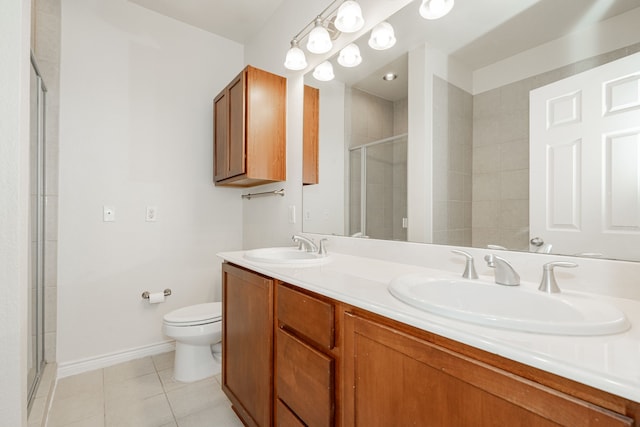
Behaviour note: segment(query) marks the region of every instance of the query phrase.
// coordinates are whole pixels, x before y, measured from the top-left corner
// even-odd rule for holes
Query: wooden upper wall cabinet
[[[304,92],[303,117],[303,185],[315,184],[319,184],[319,89],[304,85]]]
[[[228,86],[215,97],[213,109],[214,133],[214,181],[216,185],[247,187],[286,180],[286,78],[253,67],[247,66]]]

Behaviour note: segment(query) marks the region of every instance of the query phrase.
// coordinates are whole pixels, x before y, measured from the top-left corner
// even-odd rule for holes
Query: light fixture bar
[[[339,6],[336,6],[337,3],[341,3],[345,0],[334,0],[318,15],[321,19],[324,24],[325,20],[331,16],[338,10]],[[309,34],[314,27],[316,22],[317,17],[313,19],[292,38],[300,42]]]
[[[324,10],[298,32],[293,38],[291,42],[291,47],[287,53],[284,65],[288,69],[296,71],[306,68],[307,64],[304,56],[304,52],[297,46],[300,43],[312,33],[314,29],[318,32],[320,30],[318,26],[322,27],[326,31],[324,24],[327,20],[337,12],[339,8],[338,4],[344,2],[344,0],[333,0]],[[331,40],[329,40],[329,51],[331,48]],[[321,53],[321,49],[315,53]],[[313,53],[313,46],[310,50]],[[309,46],[307,43],[307,49],[309,50]]]

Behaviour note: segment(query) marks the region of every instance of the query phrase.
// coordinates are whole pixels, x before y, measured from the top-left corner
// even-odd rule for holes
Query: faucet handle
[[[318,253],[317,251],[318,256],[322,257],[326,257],[328,254],[325,246],[325,242],[329,241],[328,240],[327,238],[324,238],[320,239],[318,247]]]
[[[475,269],[474,260],[473,256],[469,253],[465,251],[457,250],[452,250],[452,253],[465,256],[466,260],[465,270],[462,275],[463,278],[472,279],[477,279],[478,275]]]
[[[543,292],[550,293],[560,293],[561,291],[557,284],[554,273],[554,268],[557,267],[573,268],[578,267],[578,264],[571,262],[558,261],[554,262],[550,262],[543,265],[543,276],[540,285],[538,289]]]

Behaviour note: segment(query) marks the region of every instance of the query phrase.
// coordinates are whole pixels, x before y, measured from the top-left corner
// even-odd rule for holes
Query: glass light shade
[[[359,47],[355,43],[351,43],[341,50],[339,56],[337,60],[340,65],[348,68],[357,66],[363,61],[361,56]]]
[[[321,19],[317,17],[316,21],[315,26],[311,31],[308,36],[307,49],[312,53],[318,54],[322,54],[328,52],[332,47],[332,42],[329,34],[326,28],[323,27]]]
[[[287,69],[296,71],[301,70],[307,67],[307,63],[305,55],[303,51],[298,46],[297,41],[291,41],[291,47],[287,52],[285,61],[284,65]]]
[[[315,68],[313,73],[313,77],[320,81],[331,81],[334,77],[334,73],[332,64],[328,61],[324,61]]]
[[[385,50],[390,48],[396,44],[396,40],[393,27],[388,22],[384,21],[377,25],[372,29],[370,37],[368,43],[370,47],[376,50]]]
[[[351,0],[347,0],[339,7],[334,24],[337,29],[345,33],[351,33],[359,30],[365,25],[360,6],[356,1]]]
[[[441,18],[450,12],[454,5],[454,0],[423,0],[421,5],[419,9],[420,14],[423,18],[432,20]]]

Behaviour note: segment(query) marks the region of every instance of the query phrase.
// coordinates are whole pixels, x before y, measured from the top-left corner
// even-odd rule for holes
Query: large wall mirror
[[[355,42],[361,50],[362,64],[352,68],[340,67],[335,57],[329,59],[335,71],[334,80],[321,82],[308,73],[304,83],[320,90],[319,183],[303,187],[303,232],[370,238],[640,261],[640,25],[640,5],[637,0],[591,0],[457,1],[450,14],[438,20],[427,21],[418,14],[419,2],[411,2],[386,20],[394,27],[397,43],[388,50],[373,50],[368,45],[369,32]]]

